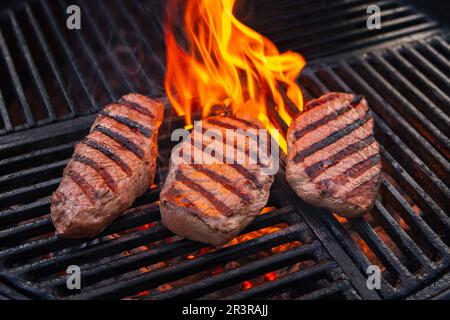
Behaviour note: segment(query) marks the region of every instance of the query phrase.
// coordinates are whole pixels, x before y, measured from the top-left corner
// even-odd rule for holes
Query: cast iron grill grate
[[[300,52],[310,61],[316,59],[351,50],[379,45],[386,45],[404,37],[423,38],[440,32],[438,23],[432,20],[409,4],[404,2],[391,0],[383,1],[357,0],[333,1],[324,0],[316,1],[294,1],[284,0],[275,2],[269,1],[249,0],[249,6],[253,11],[248,13],[250,25],[256,29],[261,31],[276,43],[282,51],[289,50]],[[372,5],[377,5],[381,11],[382,29],[367,29],[367,8]]]
[[[287,199],[282,194],[280,187],[274,187],[267,212],[261,215],[230,245],[217,251],[202,244],[191,242],[172,235],[160,222],[158,203],[160,183],[146,195],[137,201],[133,209],[94,240],[64,240],[54,237],[52,224],[48,217],[51,192],[57,187],[60,176],[74,143],[60,143],[53,129],[53,144],[49,149],[62,151],[53,153],[54,158],[36,168],[18,171],[16,177],[26,175],[30,185],[3,194],[0,216],[0,260],[2,264],[1,279],[30,284],[28,293],[39,297],[56,298],[139,298],[162,299],[188,297],[227,298],[242,297],[241,286],[248,286],[245,295],[257,297],[313,298],[330,296],[352,299],[359,297],[346,277]],[[72,264],[80,266],[83,271],[83,291],[75,292],[67,290],[65,269]],[[160,151],[160,175],[164,174],[172,142]],[[35,163],[32,151],[27,154],[13,158],[28,167]],[[292,285],[300,281],[308,282],[308,286],[301,289],[292,290]],[[182,124],[182,118],[165,121],[166,125]],[[160,140],[161,147],[167,144],[168,137],[163,131]],[[87,132],[80,129],[77,139],[81,139]],[[29,170],[40,170],[39,174],[27,175]]]
[[[23,1],[13,10],[6,10],[0,14],[0,73],[5,76],[0,79],[0,136],[5,134],[97,112],[107,102],[113,100],[128,92],[135,91],[161,96],[164,71],[164,45],[162,21],[164,1],[127,1],[111,0],[95,2],[87,1],[42,0],[38,1]],[[260,1],[248,0],[242,11],[243,19],[259,31],[269,36],[284,50],[296,50],[305,55],[308,61],[333,54],[405,38],[424,38],[440,32],[439,25],[409,5],[394,0],[380,1],[356,0],[334,1]],[[372,4],[377,4],[382,10],[383,29],[379,30],[367,30],[365,9]],[[73,4],[80,5],[83,19],[82,29],[75,31],[66,29],[66,8]]]
[[[323,220],[342,242],[348,253],[362,270],[373,263],[382,266],[385,282],[381,294],[386,298],[399,298],[421,287],[423,283],[439,274],[448,272],[449,262],[450,221],[448,208],[449,198],[449,153],[448,82],[440,81],[448,75],[442,55],[449,59],[448,39],[437,38],[429,41],[380,51],[338,63],[319,67],[313,72],[305,73],[302,80],[305,89],[312,95],[320,95],[329,91],[357,92],[366,96],[376,118],[376,137],[382,146],[382,162],[385,175],[382,183],[380,199],[371,213],[362,219],[351,221],[333,218],[329,215],[323,215]],[[434,52],[438,47],[440,54],[427,56],[427,52]]]

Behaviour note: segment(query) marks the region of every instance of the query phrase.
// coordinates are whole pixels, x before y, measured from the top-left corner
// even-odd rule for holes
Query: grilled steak
[[[348,218],[360,216],[370,210],[374,204],[381,179],[381,168],[379,146],[375,140],[373,132],[374,120],[371,112],[364,97],[341,93],[330,93],[310,102],[305,109],[293,122],[288,131],[288,161],[286,170],[287,180],[299,196],[309,203],[326,208],[340,215]]]
[[[109,224],[131,206],[135,199],[144,193],[149,187],[154,177],[157,152],[157,132],[163,118],[163,107],[161,103],[138,94],[130,94],[125,96],[118,102],[106,106],[94,123],[88,136],[80,143],[76,147],[72,158],[64,170],[64,175],[58,189],[53,194],[51,209],[51,217],[58,234],[63,237],[72,238],[92,237],[99,233]]]
[[[256,134],[258,128],[243,120],[221,117],[213,117],[202,121],[200,125],[194,126],[194,133],[190,135],[190,139],[183,142],[178,150],[180,155],[184,156],[185,160],[178,162],[174,161],[175,150],[172,155],[168,177],[160,195],[160,207],[162,220],[166,227],[175,233],[190,239],[218,246],[225,244],[237,235],[243,228],[249,224],[264,207],[268,200],[270,188],[274,178],[263,169],[269,166],[270,159],[266,162],[262,162],[252,156],[249,150],[259,143],[257,137],[255,144],[250,143],[251,139],[238,140],[239,134],[230,138],[230,132],[225,129],[253,129]],[[215,140],[219,148],[214,149],[218,152],[205,152],[212,146],[211,133],[221,135],[224,140]],[[225,151],[227,155],[248,156],[245,161],[236,162],[226,161],[224,155]],[[198,154],[203,157],[203,161],[211,161],[201,164],[194,160]]]

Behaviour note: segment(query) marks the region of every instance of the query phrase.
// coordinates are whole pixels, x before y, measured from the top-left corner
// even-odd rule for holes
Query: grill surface
[[[272,39],[283,49],[299,50],[310,63],[299,80],[307,100],[332,90],[365,94],[376,118],[376,136],[381,145],[384,176],[379,199],[371,213],[363,218],[349,221],[308,205],[296,197],[285,182],[283,169],[277,175],[266,214],[261,215],[230,245],[218,251],[172,235],[160,222],[158,206],[159,190],[164,180],[172,144],[169,139],[171,130],[184,124],[167,108],[159,143],[160,148],[157,186],[136,202],[132,210],[94,240],[61,240],[55,236],[48,216],[51,194],[58,186],[62,172],[77,142],[85,135],[99,107],[127,92],[134,91],[161,97],[164,68],[164,47],[161,18],[164,4],[154,1],[98,1],[99,11],[91,1],[79,2],[83,15],[83,30],[69,32],[65,27],[65,9],[69,3],[62,1],[40,1],[26,2],[0,15],[0,69],[2,74],[0,95],[0,188],[0,298],[101,298],[166,299],[174,298],[231,299],[256,298],[292,299],[377,299],[445,297],[450,284],[448,273],[450,269],[449,162],[450,39],[445,28],[404,2],[377,1],[383,11],[383,27],[379,32],[365,29],[365,10],[370,1],[263,1],[250,0],[240,11],[243,20]],[[83,272],[83,288],[81,292],[67,290],[65,271],[70,264],[79,265]],[[381,290],[368,290],[365,282],[366,268],[372,264],[380,265],[383,277]],[[270,114],[284,133],[287,128],[274,112]]]

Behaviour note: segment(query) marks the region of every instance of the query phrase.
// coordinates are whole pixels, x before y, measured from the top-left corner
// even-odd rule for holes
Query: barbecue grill
[[[408,1],[386,0],[293,1],[245,0],[238,10],[243,21],[275,42],[282,52],[289,49],[302,53],[309,61],[299,80],[306,101],[330,91],[346,91],[365,95],[375,115],[377,139],[380,143],[384,175],[378,200],[370,214],[356,220],[347,220],[307,204],[297,197],[284,178],[284,155],[266,209],[237,238],[223,248],[216,249],[175,236],[161,224],[158,199],[174,143],[170,138],[171,130],[184,127],[184,119],[176,115],[168,105],[160,134],[157,178],[153,187],[124,215],[93,240],[63,240],[56,236],[49,216],[50,196],[57,187],[75,144],[85,137],[100,107],[131,91],[164,98],[163,82],[165,65],[163,22],[164,1],[75,1],[82,11],[82,30],[68,30],[66,25],[68,1],[62,0],[28,1],[0,2],[0,156],[0,299],[330,299],[442,299],[450,297],[450,201],[449,127],[450,105],[450,35],[447,28],[449,5],[439,1]],[[367,7],[376,3],[381,9],[382,29],[370,30],[366,27]],[[68,290],[66,269],[71,265],[81,266],[82,290]],[[381,271],[380,289],[370,289],[366,282],[369,265],[378,265]],[[284,134],[287,128],[274,109],[269,116]]]

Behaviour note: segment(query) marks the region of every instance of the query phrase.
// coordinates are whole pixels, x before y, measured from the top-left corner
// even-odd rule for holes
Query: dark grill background
[[[215,251],[172,235],[160,222],[157,202],[172,146],[169,136],[172,129],[183,126],[183,121],[167,109],[161,136],[157,187],[137,201],[133,209],[94,240],[61,240],[55,236],[48,216],[51,194],[58,186],[63,169],[71,155],[74,144],[85,135],[99,108],[126,93],[135,91],[157,97],[163,96],[164,54],[163,26],[161,20],[164,4],[158,1],[108,1],[76,1],[82,8],[82,31],[68,31],[65,25],[65,9],[72,1],[23,1],[5,4],[0,16],[0,187],[0,298],[133,298],[148,299],[189,298],[360,299],[431,298],[448,296],[450,262],[449,173],[450,39],[441,13],[447,11],[443,2],[434,11],[435,2],[431,1],[427,12],[436,12],[436,17],[427,15],[412,2],[348,0],[336,1],[291,1],[247,0],[238,12],[244,21],[276,42],[281,50],[293,49],[305,55],[309,64],[299,80],[307,100],[332,90],[365,94],[376,117],[376,136],[382,147],[384,177],[379,199],[369,216],[349,222],[337,219],[331,214],[310,206],[298,199],[286,184],[283,169],[277,176],[268,206],[271,211],[258,217],[243,233],[281,225],[278,231]],[[83,291],[77,292],[65,290],[65,269],[72,264],[80,265],[83,271]],[[382,290],[368,291],[365,282],[365,270],[369,264],[378,264],[383,270]],[[367,30],[365,12],[368,5],[376,3],[382,8],[382,30]],[[264,281],[265,275],[276,270],[278,280]],[[276,251],[280,244],[293,244],[285,251]],[[271,113],[282,131],[287,130],[275,114]],[[254,287],[241,291],[246,281],[251,281]]]

